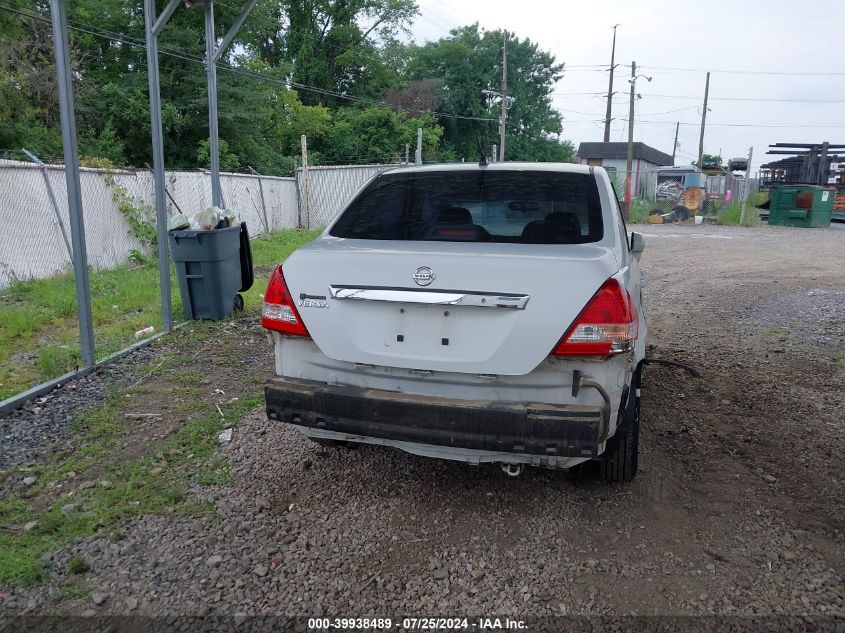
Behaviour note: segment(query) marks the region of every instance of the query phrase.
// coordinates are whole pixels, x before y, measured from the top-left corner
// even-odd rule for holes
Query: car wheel
[[[624,421],[623,425],[608,442],[603,458],[599,463],[599,475],[602,480],[614,482],[631,482],[636,475],[638,466],[638,447],[640,420],[640,405],[639,398],[635,396],[636,400],[633,409],[631,419]]]

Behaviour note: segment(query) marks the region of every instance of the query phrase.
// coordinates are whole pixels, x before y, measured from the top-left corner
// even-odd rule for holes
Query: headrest
[[[565,212],[554,212],[549,214],[545,217],[545,221],[554,226],[556,229],[561,230],[575,232],[580,234],[581,229],[580,222],[574,214]]]
[[[527,243],[545,243],[549,241],[547,223],[539,220],[527,223],[523,229],[522,234],[522,239]]]
[[[438,217],[438,224],[448,224],[452,225],[473,224],[472,215],[468,209],[460,207],[448,207],[441,210]]]

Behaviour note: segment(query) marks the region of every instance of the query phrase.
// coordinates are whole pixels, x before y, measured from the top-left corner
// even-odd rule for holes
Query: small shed
[[[604,167],[610,175],[620,196],[624,194],[628,146],[628,142],[583,142],[579,146],[576,158],[580,164]],[[634,142],[633,146],[632,181],[632,196],[642,199],[654,199],[656,195],[658,167],[673,165],[673,157],[641,142]]]

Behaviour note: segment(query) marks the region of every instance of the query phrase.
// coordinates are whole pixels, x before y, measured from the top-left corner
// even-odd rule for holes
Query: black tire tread
[[[599,463],[599,475],[602,480],[612,482],[630,482],[635,478],[638,467],[639,419],[632,421],[621,435],[614,436],[608,443],[608,447],[603,458]]]

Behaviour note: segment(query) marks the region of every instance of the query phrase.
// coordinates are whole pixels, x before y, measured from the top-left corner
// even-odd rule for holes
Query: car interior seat
[[[441,209],[437,218],[437,223],[429,233],[428,239],[439,239],[477,241],[483,240],[487,232],[483,227],[474,224],[471,212],[463,207],[452,206]]]

